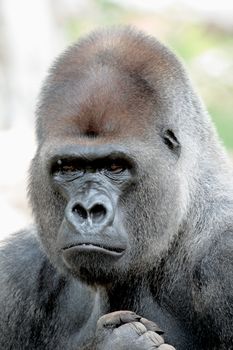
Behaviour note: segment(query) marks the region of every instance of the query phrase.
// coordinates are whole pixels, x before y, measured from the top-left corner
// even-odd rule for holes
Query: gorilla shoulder
[[[0,318],[0,349],[60,349],[64,346],[62,337],[60,335],[62,330],[57,324],[59,318],[63,325],[69,330],[69,322],[73,317],[75,320],[75,325],[76,329],[80,329],[84,326],[85,331],[81,333],[79,343],[83,342],[81,338],[85,339],[89,337],[100,314],[99,308],[101,304],[99,301],[99,295],[77,280],[75,281],[61,275],[57,271],[50,263],[47,257],[41,248],[34,228],[19,232],[11,236],[5,241],[1,242],[0,251],[0,270],[1,282],[0,305],[1,309]],[[77,305],[71,301],[75,298],[81,303]],[[65,343],[66,345],[73,340],[69,338]],[[54,318],[51,323],[51,316]],[[61,314],[59,317],[59,310]]]
[[[33,278],[37,278],[39,270],[40,270],[42,265],[49,260],[40,248],[38,239],[34,228],[30,229],[21,231],[10,236],[7,239],[0,242],[0,265],[1,281],[5,280],[2,284],[2,288],[8,289],[8,293],[14,288],[20,288],[21,284],[24,288],[28,283],[30,287],[33,282]]]
[[[8,311],[8,317],[23,311],[26,316],[30,307],[33,309],[35,307],[34,303],[40,301],[40,304],[44,303],[47,296],[51,293],[53,289],[61,288],[65,281],[62,277],[58,275],[41,249],[37,238],[33,228],[15,234],[9,237],[7,241],[2,241],[0,248],[0,263],[1,285],[0,302]],[[44,298],[40,299],[44,293]],[[37,297],[37,301],[35,299],[35,294]],[[0,318],[4,317],[3,314]]]
[[[212,336],[212,342],[214,342],[214,334],[219,334],[219,329],[221,329],[222,337],[222,341],[228,344],[233,344],[232,330],[230,331],[232,327],[232,314],[233,292],[233,228],[231,231],[227,231],[214,238],[210,246],[196,263],[193,273],[193,280],[194,284],[193,293],[194,308],[202,319],[204,327],[211,330]],[[219,317],[215,317],[217,313]]]

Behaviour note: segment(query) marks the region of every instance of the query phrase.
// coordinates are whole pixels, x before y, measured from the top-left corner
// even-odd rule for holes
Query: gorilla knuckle
[[[164,342],[163,336],[162,338],[159,334],[158,334],[152,331],[148,331],[144,334],[144,338],[145,337],[151,340],[153,344],[157,346],[157,347],[163,344]]]
[[[161,350],[176,350],[173,346],[166,344],[161,344],[158,349]]]
[[[132,322],[141,318],[133,312],[132,311],[128,311],[120,310],[122,311],[117,311],[103,315],[104,316],[101,316],[97,322],[97,328],[105,327],[106,328],[113,328],[122,325],[126,323]]]
[[[142,323],[138,322],[132,322],[127,324],[123,327],[127,327],[131,329],[135,332],[136,332],[136,334],[140,336],[140,335],[144,334],[147,330],[145,326]]]

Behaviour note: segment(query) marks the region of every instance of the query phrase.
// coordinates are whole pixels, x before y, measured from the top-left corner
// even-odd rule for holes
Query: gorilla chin
[[[69,215],[70,210],[67,215],[68,219],[64,220],[60,228],[56,242],[57,246],[57,250],[61,256],[63,263],[71,274],[85,280],[95,283],[102,281],[106,282],[106,278],[103,276],[111,275],[110,271],[117,269],[125,262],[125,258],[129,249],[129,243],[127,237],[126,231],[123,226],[119,226],[119,216],[116,212],[113,220],[108,220],[107,216],[111,209],[104,211],[102,206],[102,209],[98,211],[98,215],[93,215],[93,210],[86,209],[87,217],[84,218],[73,214]],[[91,197],[91,208],[96,207],[99,202],[98,196],[93,206],[93,197]],[[111,282],[108,277],[107,282]],[[105,206],[107,209],[107,202]]]
[[[79,244],[62,250],[62,257],[65,264],[68,268],[72,275],[79,277],[82,280],[89,284],[100,284],[100,285],[113,282],[113,277],[116,271],[119,271],[120,267],[124,265],[125,270],[125,265],[122,260],[126,253],[126,249],[120,248],[102,246],[91,244]]]

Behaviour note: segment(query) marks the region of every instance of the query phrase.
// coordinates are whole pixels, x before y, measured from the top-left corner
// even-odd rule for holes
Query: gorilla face
[[[120,149],[103,146],[96,148],[78,146],[74,154],[64,153],[64,148],[60,154],[56,154],[51,161],[51,173],[53,186],[66,200],[66,206],[61,224],[56,241],[56,245],[66,266],[75,273],[84,278],[91,274],[93,275],[92,279],[101,272],[100,276],[104,274],[109,270],[109,266],[117,265],[119,260],[123,259],[128,249],[128,237],[123,222],[123,215],[120,200],[123,196],[126,189],[133,181],[134,173],[133,162],[125,151],[123,154]]]
[[[38,110],[38,152],[32,163],[31,173],[30,196],[42,244],[51,261],[62,271],[66,271],[90,283],[107,283],[133,272],[137,274],[154,267],[156,262],[177,233],[184,215],[184,199],[182,179],[179,169],[182,165],[180,160],[181,146],[173,124],[167,121],[166,116],[170,111],[165,111],[158,92],[150,79],[145,79],[145,67],[138,63],[138,68],[130,67],[127,62],[130,46],[122,53],[122,45],[115,44],[107,51],[101,39],[98,48],[89,40],[72,48],[57,61],[42,91],[41,100]],[[134,45],[142,45],[141,40],[134,36]],[[150,48],[151,42],[144,38],[147,52]],[[84,62],[85,54],[90,56]],[[154,59],[157,59],[155,48]],[[152,63],[150,58],[148,66]]]

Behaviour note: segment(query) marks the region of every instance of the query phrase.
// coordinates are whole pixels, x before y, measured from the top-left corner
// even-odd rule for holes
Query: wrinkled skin
[[[101,350],[104,349],[115,349],[124,350],[131,349],[140,350],[145,348],[150,349],[171,350],[175,350],[172,346],[165,344],[162,335],[163,333],[156,324],[129,311],[117,311],[103,316],[98,320],[97,324],[96,337],[97,349]]]
[[[31,165],[29,195],[35,221],[34,226],[13,236],[0,246],[0,270],[1,280],[0,303],[0,348],[6,350],[26,349],[109,350],[167,350],[233,349],[233,257],[233,174],[232,167],[219,141],[212,123],[193,89],[182,65],[170,51],[154,39],[127,28],[95,32],[67,50],[55,63],[43,87],[37,111],[37,151]]]

